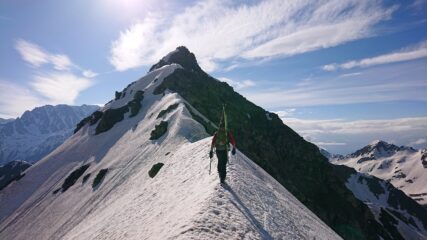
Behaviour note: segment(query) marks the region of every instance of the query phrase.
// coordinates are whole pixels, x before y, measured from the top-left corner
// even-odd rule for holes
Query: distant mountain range
[[[36,162],[49,153],[66,140],[72,134],[76,124],[82,119],[90,114],[99,108],[98,106],[88,105],[77,106],[61,105],[52,106],[48,105],[39,107],[32,110],[24,112],[22,116],[15,119],[0,119],[0,165],[16,160],[23,160],[32,163]]]
[[[392,185],[401,190],[411,197],[421,205],[427,206],[427,149],[417,150],[411,147],[403,146],[398,146],[379,140],[373,142],[366,146],[352,153],[345,156],[337,155],[330,155],[329,158],[331,163],[338,165],[345,165],[355,169],[357,172],[364,173],[377,177],[391,183]]]
[[[424,202],[425,190],[424,186],[427,169],[424,168],[423,161],[420,157],[426,150],[416,150],[410,147],[398,146],[382,141],[375,141],[355,152],[345,156],[337,154],[333,154],[324,149],[320,148],[320,152],[332,163],[336,165],[336,171],[346,183],[346,187],[353,193],[355,197],[362,201],[368,206],[378,221],[382,222],[384,228],[393,233],[394,239],[426,239],[426,232],[422,228],[427,229],[427,213]],[[408,193],[409,190],[417,193]]]

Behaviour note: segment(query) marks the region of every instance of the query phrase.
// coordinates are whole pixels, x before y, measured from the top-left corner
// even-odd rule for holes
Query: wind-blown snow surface
[[[388,181],[396,187],[404,192],[418,202],[419,204],[427,206],[427,168],[423,166],[422,155],[423,157],[423,151],[414,149],[407,147],[400,147],[381,141],[375,141],[355,153],[339,158],[334,158],[330,159],[331,164],[344,165],[354,168],[358,172],[370,174],[384,180]]]
[[[215,170],[216,160],[212,163],[212,172],[210,176],[208,152],[211,139],[200,124],[192,119],[184,104],[184,100],[177,94],[153,95],[152,91],[165,77],[181,66],[173,64],[155,70],[127,88],[125,97],[107,104],[105,108],[115,108],[125,105],[128,97],[137,90],[145,90],[141,109],[135,117],[128,117],[129,113],[111,129],[95,136],[95,126],[86,125],[54,151],[29,169],[21,180],[12,183],[0,193],[0,239],[85,239],[277,239],[341,239],[333,231],[264,171],[239,152],[233,157],[229,166],[228,186],[221,187]],[[88,181],[84,184],[81,177],[67,191],[54,194],[54,190],[60,188],[66,177],[74,170],[87,163],[91,164],[84,174],[91,173]],[[149,140],[151,131],[161,120],[168,121],[168,132],[157,140]],[[98,187],[92,188],[91,184],[99,170],[109,168],[104,179]],[[148,177],[148,172],[155,163],[165,163],[154,178]],[[158,120],[159,112],[176,103],[180,103],[178,107]]]

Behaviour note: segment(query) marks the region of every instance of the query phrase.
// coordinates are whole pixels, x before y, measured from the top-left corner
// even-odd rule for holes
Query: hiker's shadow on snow
[[[224,189],[229,192],[233,198],[232,200],[231,198],[231,202],[247,219],[258,231],[262,239],[273,239],[273,237],[265,230],[263,226],[255,217],[250,210],[245,205],[241,200],[239,197],[228,184],[224,186]]]

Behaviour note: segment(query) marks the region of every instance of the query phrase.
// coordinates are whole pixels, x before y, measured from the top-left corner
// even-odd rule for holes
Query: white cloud
[[[426,143],[427,143],[427,139],[425,138],[420,138],[416,140],[407,144],[410,146],[415,146],[422,145]]]
[[[427,94],[424,93],[427,89],[427,81],[424,79],[427,74],[426,62],[409,62],[391,66],[387,65],[376,68],[366,69],[360,74],[353,75],[344,79],[340,76],[333,77],[327,76],[321,76],[311,77],[293,86],[279,86],[280,82],[272,89],[265,88],[249,89],[244,91],[243,95],[255,103],[269,109],[276,108],[289,108],[306,106],[335,105],[358,103],[393,101],[405,100],[416,101],[427,101]]]
[[[15,47],[16,49],[20,54],[23,59],[24,60],[29,63],[35,67],[38,67],[49,62],[49,58],[48,53],[47,55],[43,49],[42,49],[37,45],[27,41],[20,39],[16,42]]]
[[[69,70],[70,68],[73,64],[69,58],[65,55],[53,54],[49,56],[50,63],[51,62],[56,70]]]
[[[414,47],[408,47],[397,52],[382,55],[370,58],[366,58],[361,60],[354,60],[350,61],[340,64],[334,63],[323,66],[324,71],[333,71],[339,69],[351,69],[357,67],[368,67],[378,65],[393,63],[413,60],[427,57],[427,41],[423,41]]]
[[[23,59],[30,64],[35,67],[39,67],[45,64],[52,64],[56,70],[69,70],[73,65],[70,59],[66,55],[60,54],[52,54],[48,52],[39,46],[26,40],[20,39],[16,41],[15,48],[20,54]]]
[[[414,0],[412,4],[408,7],[414,9],[415,11],[419,11],[423,10],[425,5],[427,5],[427,0]]]
[[[88,69],[86,71],[85,69],[82,73],[83,76],[87,78],[92,78],[97,76],[98,74],[98,73],[91,71],[93,70]]]
[[[346,78],[347,77],[351,77],[358,76],[362,74],[361,72],[354,72],[352,73],[342,74],[338,77]]]
[[[419,131],[427,132],[427,117],[420,117],[416,118],[405,118],[381,120],[368,120],[346,121],[342,119],[318,120],[306,120],[294,118],[282,118],[283,122],[305,134],[324,134],[328,133],[343,134],[354,134],[377,133],[392,132]]]
[[[227,1],[206,0],[189,7],[175,15],[170,16],[166,13],[151,13],[142,21],[134,24],[127,29],[121,32],[118,39],[112,42],[110,62],[117,70],[122,71],[140,66],[154,63],[166,54],[180,45],[184,45],[194,52],[202,64],[212,71],[219,67],[221,61],[226,60],[243,58],[247,59],[262,58],[268,58],[278,56],[288,56],[338,45],[350,41],[373,35],[376,24],[389,18],[394,8],[385,9],[379,1],[362,0],[358,1],[345,1],[339,0],[327,1],[323,0],[309,1],[289,1],[275,0],[263,1],[250,5],[243,4],[237,5]]]
[[[28,87],[16,85],[8,81],[1,82],[1,94],[3,99],[8,99],[0,103],[0,115],[16,117],[20,115],[23,111],[28,110],[40,105],[47,104],[73,104],[80,92],[90,87],[94,82],[87,78],[92,78],[99,75],[91,70],[84,70],[72,62],[69,57],[63,54],[54,54],[47,51],[38,45],[22,39],[18,39],[15,44],[15,48],[20,54],[23,60],[30,64],[37,69],[28,83]],[[79,71],[85,77],[78,77],[75,71]],[[38,68],[44,65],[48,65],[42,71]]]
[[[69,104],[73,104],[76,98],[80,92],[86,89],[92,85],[92,83],[89,79],[76,77],[75,75],[68,73],[52,72],[47,74],[41,75],[36,75],[33,80],[30,84],[33,88],[35,90],[48,99],[49,103],[54,104],[62,103]]]
[[[283,118],[292,116],[295,113],[296,109],[294,108],[289,108],[291,109],[280,110],[282,111],[278,111],[274,112],[280,117],[278,118]]]
[[[319,146],[343,146],[348,144],[341,142],[340,142],[315,142],[313,143]]]
[[[254,81],[250,80],[243,80],[241,81],[233,80],[229,78],[224,77],[220,77],[219,80],[220,80],[227,83],[231,86],[237,90],[240,90],[246,88],[252,87],[256,85],[256,84]]]
[[[26,110],[32,109],[36,107],[41,105],[41,100],[36,96],[34,94],[30,89],[24,88],[20,86],[7,81],[0,80],[0,117],[5,118],[14,118],[20,115]]]
[[[32,65],[33,67],[38,68],[46,64],[48,64],[56,70],[61,71],[66,71],[70,72],[72,69],[82,71],[82,75],[88,78],[96,77],[98,74],[89,69],[83,70],[79,66],[72,62],[68,56],[64,54],[57,54],[51,53],[47,51],[38,45],[34,43],[22,39],[18,39],[15,44],[15,48],[19,53],[24,61]]]
[[[427,134],[427,117],[400,118],[394,119],[368,120],[356,120],[350,121],[342,119],[311,120],[283,117],[283,122],[309,141],[321,146],[329,146],[328,149],[335,153],[339,153],[343,154],[352,152],[366,145],[374,139],[380,139],[400,145],[410,145],[415,146],[416,142],[420,146],[425,145],[425,137]],[[414,138],[418,140],[413,143]],[[408,144],[410,142],[413,144]]]

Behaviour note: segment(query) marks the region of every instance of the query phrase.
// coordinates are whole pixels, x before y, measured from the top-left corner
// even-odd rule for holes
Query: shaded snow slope
[[[375,141],[361,149],[344,157],[329,159],[333,164],[344,165],[354,168],[357,172],[366,173],[372,175],[389,182],[422,205],[427,205],[427,167],[424,167],[423,162],[423,151],[404,146],[400,147],[381,141]]]
[[[215,170],[216,159],[212,164],[213,171],[210,176],[208,155],[210,139],[201,124],[192,119],[183,99],[178,94],[166,92],[164,96],[151,94],[155,87],[168,75],[181,66],[174,64],[157,68],[125,89],[126,94],[106,105],[102,111],[124,107],[138,89],[144,91],[142,107],[134,117],[129,117],[129,112],[108,131],[95,134],[96,125],[86,124],[63,144],[27,170],[25,176],[17,182],[12,183],[0,192],[0,239],[54,239],[237,239],[241,238],[248,239],[340,239],[337,235],[279,184],[261,169],[239,152],[231,161],[227,187],[221,187]],[[156,140],[149,140],[151,133],[162,120],[168,122],[167,132]],[[164,164],[155,177],[150,179],[148,172],[157,163]],[[177,103],[176,108],[158,118],[160,112]],[[104,178],[98,177],[101,170],[106,173]],[[99,185],[94,184],[96,178]]]
[[[397,234],[399,234],[405,239],[410,239],[417,240],[427,239],[427,211],[420,206],[414,201],[400,191],[395,189],[391,184],[374,177],[359,173],[354,173],[349,176],[346,186],[353,192],[356,197],[367,204],[370,208],[376,219],[380,223],[391,232],[395,231],[395,238],[398,238]]]

